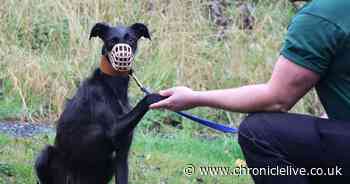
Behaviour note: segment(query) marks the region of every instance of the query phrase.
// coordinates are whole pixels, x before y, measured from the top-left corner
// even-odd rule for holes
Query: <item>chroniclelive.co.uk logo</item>
[[[280,176],[294,176],[292,175],[299,176],[342,176],[342,168],[337,166],[332,168],[312,168],[310,169],[293,167],[291,166],[281,167],[277,166],[275,167],[253,168],[249,168],[244,165],[234,167],[220,166],[196,166],[193,164],[187,164],[183,170],[184,175],[189,177],[194,175],[211,176],[228,176],[251,175],[257,175]]]

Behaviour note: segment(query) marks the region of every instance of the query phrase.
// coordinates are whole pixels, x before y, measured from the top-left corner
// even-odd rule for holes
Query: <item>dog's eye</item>
[[[114,38],[112,39],[113,43],[118,43],[119,41],[119,39],[118,38]]]
[[[134,44],[135,40],[135,38],[129,34],[126,34],[125,37],[124,37],[128,44],[129,42],[130,46],[132,44]]]
[[[133,44],[135,41],[134,39],[130,38],[128,40],[129,43]]]

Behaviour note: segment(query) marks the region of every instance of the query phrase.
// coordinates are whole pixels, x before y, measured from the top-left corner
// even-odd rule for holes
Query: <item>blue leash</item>
[[[208,127],[224,133],[229,133],[234,134],[238,132],[238,130],[239,129],[230,127],[205,119],[201,118],[185,112],[180,111],[176,113],[186,118],[191,120]],[[146,95],[151,94],[151,92],[142,85],[135,76],[131,73],[130,76],[134,79],[138,86]]]
[[[203,125],[219,131],[225,133],[229,133],[233,134],[238,132],[238,130],[237,128],[233,128],[216,123],[216,122],[201,118],[188,113],[179,111],[180,112],[175,112],[178,114],[191,120],[201,124]]]

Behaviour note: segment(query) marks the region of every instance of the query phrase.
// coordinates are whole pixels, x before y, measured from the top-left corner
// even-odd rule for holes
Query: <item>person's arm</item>
[[[199,92],[183,87],[174,88],[159,92],[165,96],[169,96],[169,98],[158,103],[152,105],[151,108],[167,108],[171,110],[182,110],[198,106],[207,106],[226,109],[233,111],[240,112],[273,111],[287,111],[319,81],[321,77],[325,77],[330,66],[339,49],[342,49],[348,36],[340,26],[322,17],[309,13],[302,12],[295,16],[288,28],[288,31],[281,51],[281,55],[276,64],[271,78],[266,84],[250,85],[238,88],[232,89]]]
[[[176,111],[183,110],[199,106],[205,106],[224,109],[236,112],[276,111],[287,111],[318,82],[320,78],[319,75],[312,71],[295,64],[282,56],[277,61],[270,80],[265,84],[250,85],[237,88],[208,91],[192,91],[191,89],[184,87],[178,87],[166,90],[160,92],[161,95],[170,97],[151,106],[151,108],[165,108]]]

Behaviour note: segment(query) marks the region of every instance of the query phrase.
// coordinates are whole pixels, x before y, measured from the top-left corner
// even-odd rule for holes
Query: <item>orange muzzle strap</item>
[[[129,73],[129,71],[127,70],[123,71],[119,71],[115,70],[111,64],[109,62],[106,57],[107,56],[101,56],[100,65],[100,70],[104,73],[108,75],[113,76],[128,75]]]

